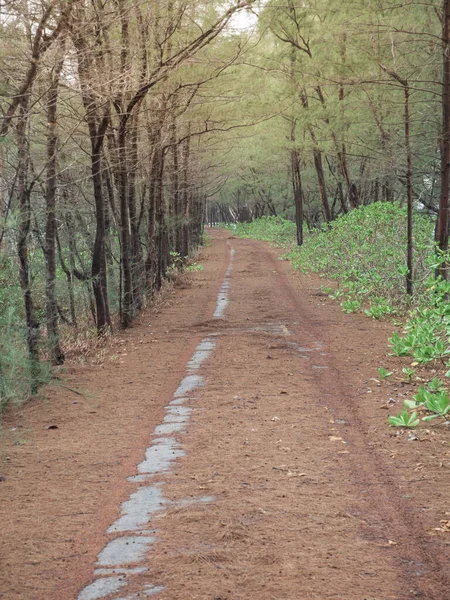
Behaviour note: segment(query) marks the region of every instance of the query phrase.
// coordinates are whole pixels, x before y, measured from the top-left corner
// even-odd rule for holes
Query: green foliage
[[[450,400],[447,391],[442,390],[437,393],[431,394],[427,398],[425,402],[425,406],[427,410],[434,414],[427,416],[422,419],[425,421],[430,421],[439,417],[443,418],[447,421],[446,417],[450,411]]]
[[[409,381],[411,380],[415,373],[415,371],[414,369],[409,367],[406,367],[401,370]]]
[[[425,291],[419,305],[411,310],[407,319],[402,336],[397,332],[389,339],[394,356],[412,356],[417,363],[426,364],[439,359],[447,365],[450,354],[450,305],[448,301],[448,296],[450,292],[450,283],[439,278],[435,279],[433,275],[429,275],[425,283]],[[431,266],[435,266],[435,262],[430,260]]]
[[[338,285],[336,289],[324,288],[331,298],[340,300],[343,310],[350,313],[364,310],[366,315],[376,319],[403,313],[411,305],[405,289],[406,210],[396,203],[377,203],[354,211],[333,221],[327,229],[321,229],[305,234],[305,243],[301,248],[295,245],[296,226],[293,222],[277,217],[263,217],[252,222],[235,225],[235,235],[268,241],[289,249],[285,256],[295,268],[304,272],[315,272],[336,281]],[[419,301],[424,298],[428,301],[429,287],[427,277],[432,275],[435,257],[433,250],[432,235],[433,225],[428,216],[415,213],[414,226],[416,243],[414,259],[415,265],[415,298]]]
[[[444,385],[443,382],[436,377],[434,377],[428,384],[429,391],[430,390],[436,392],[440,392],[444,389]]]
[[[22,316],[17,307],[20,306],[20,288],[15,283],[13,263],[5,256],[0,256],[0,413],[12,399],[21,399],[27,396],[30,390],[30,374],[28,370],[28,358],[23,329]]]
[[[404,89],[392,81],[390,71],[407,80],[414,91],[410,100],[414,190],[425,204],[435,205],[439,178],[439,155],[435,152],[440,135],[440,124],[433,107],[440,103],[441,70],[442,58],[438,40],[441,33],[439,13],[426,3],[395,3],[382,0],[375,3],[364,3],[345,0],[319,0],[303,3],[290,0],[283,3],[268,0],[261,3],[259,14],[260,43],[248,52],[246,64],[233,71],[233,88],[229,85],[231,72],[227,78],[228,90],[232,89],[239,102],[218,103],[218,112],[257,123],[250,135],[236,136],[230,131],[230,150],[224,154],[222,144],[212,149],[220,174],[227,179],[214,200],[238,207],[244,204],[258,214],[273,214],[273,206],[277,215],[290,218],[294,216],[290,167],[290,151],[299,148],[301,156],[301,172],[305,218],[312,227],[323,220],[313,152],[320,151],[327,167],[324,174],[330,204],[336,212],[341,209],[341,196],[336,189],[336,183],[342,183],[337,153],[342,146],[350,177],[357,187],[363,202],[379,199],[406,199],[405,173],[406,167],[404,124]],[[273,115],[275,106],[279,114],[266,121],[265,114]],[[364,35],[369,22],[371,34]],[[380,63],[387,70],[381,72]],[[311,126],[316,135],[311,137]]]
[[[232,227],[235,235],[246,238],[256,239],[273,243],[278,246],[285,247],[290,246],[295,239],[296,233],[296,226],[293,222],[280,217],[266,216],[248,223],[239,223]]]
[[[376,319],[380,319],[383,317],[390,315],[395,315],[396,311],[394,307],[389,304],[385,299],[376,297],[372,299],[371,304],[369,308],[364,310],[365,315]]]
[[[236,234],[269,241],[284,246],[291,244],[286,256],[298,270],[318,272],[336,281],[337,289],[324,288],[331,298],[339,300],[344,311],[349,313],[363,310],[367,316],[378,318],[395,314],[407,315],[402,333],[394,332],[389,340],[393,354],[399,356],[411,356],[416,363],[424,365],[439,360],[447,370],[446,377],[450,376],[450,283],[434,276],[436,268],[443,262],[450,263],[450,256],[436,252],[433,242],[432,224],[428,216],[415,214],[415,293],[412,304],[404,289],[405,231],[406,213],[399,205],[382,203],[356,210],[332,223],[329,229],[311,233],[305,236],[305,244],[301,248],[295,247],[295,225],[274,217],[261,219],[253,223],[237,226]],[[426,387],[421,386],[413,400],[405,400],[405,409],[396,416],[389,417],[389,424],[400,427],[415,427],[419,422],[416,409],[430,413],[423,417],[424,422],[439,419],[449,422],[450,400],[441,380],[433,378]],[[378,371],[379,380],[388,377],[393,373],[381,367]],[[413,368],[404,368],[403,373],[411,380],[415,372]]]
[[[405,292],[405,279],[406,211],[397,204],[378,203],[351,212],[333,222],[328,229],[306,234],[303,247],[295,247],[295,224],[275,217],[267,217],[236,227],[236,234],[272,242],[284,246],[291,246],[285,256],[297,270],[318,272],[336,281],[337,289],[325,288],[331,298],[340,300],[344,312],[351,313],[363,310],[366,315],[377,319],[398,314],[408,314],[403,333],[394,332],[389,341],[394,356],[411,356],[417,363],[426,364],[439,359],[450,368],[450,283],[434,276],[436,267],[443,261],[449,261],[449,256],[436,254],[432,239],[433,224],[427,216],[416,213],[414,222],[415,240],[415,251],[414,255],[415,275],[413,304]]]
[[[186,267],[186,271],[192,272],[199,271],[203,271],[204,269],[203,265],[200,264],[196,262],[194,262],[192,263]]]
[[[413,401],[405,401],[405,405],[413,407],[421,406],[433,414],[423,418],[424,421],[430,421],[438,417],[446,418],[446,416],[450,411],[450,400],[447,392],[444,388],[443,382],[437,378],[433,378],[428,384],[428,390],[425,386],[421,386],[415,396]]]
[[[0,258],[0,414],[10,402],[18,404],[26,400],[31,394],[33,383],[38,386],[50,380],[50,370],[48,365],[44,362],[38,365],[30,365],[26,341],[26,330],[24,325],[23,304],[21,290],[17,280],[16,267],[15,263],[3,254]]]
[[[36,237],[29,235],[28,247],[31,287],[37,320],[39,325],[39,352],[41,360],[39,364],[30,362],[27,345],[27,332],[25,322],[23,294],[19,284],[17,260],[12,251],[9,255],[3,250],[13,248],[12,241],[5,245],[0,253],[0,413],[10,404],[20,404],[28,400],[32,393],[33,388],[37,388],[51,380],[51,369],[46,360],[48,356],[47,341],[45,326],[45,263],[43,253]],[[85,282],[79,281],[74,278],[72,283],[75,312],[78,317],[78,325],[84,329],[93,325],[89,304],[90,286]],[[55,282],[59,308],[70,324],[70,301],[66,274],[58,263]],[[78,246],[77,265],[78,269],[88,273],[90,266],[90,239],[77,233],[73,236]],[[108,265],[108,279],[110,295],[110,306],[113,311],[118,306],[119,274],[119,266],[113,263]],[[78,332],[68,325],[62,325],[64,341],[73,346]],[[66,265],[70,264],[68,246],[62,245],[62,255]],[[16,226],[16,213],[12,212],[7,223],[9,230]],[[111,236],[110,242],[112,251],[118,255],[118,242]],[[66,232],[61,227],[60,232],[61,242],[67,242],[63,236]]]
[[[378,379],[381,380],[385,379],[391,376],[393,373],[382,367],[379,367],[378,370]]]
[[[182,264],[183,260],[179,252],[175,251],[170,251],[169,254],[171,258],[172,263],[174,266],[178,266]]]
[[[404,405],[407,410],[415,409],[422,404],[420,403],[419,403],[414,400],[412,400],[407,399],[405,400],[404,401]]]
[[[408,349],[404,343],[398,332],[394,332],[392,336],[389,340],[394,355],[399,356],[408,356]]]
[[[395,416],[389,416],[388,421],[393,427],[400,427],[411,428],[415,427],[419,424],[420,420],[417,416],[417,412],[413,412],[411,416],[405,408],[403,411],[399,413]]]
[[[287,256],[296,268],[305,272],[318,272],[339,282],[338,290],[333,292],[332,297],[341,297],[343,307],[346,311],[353,312],[364,307],[366,315],[378,319],[388,315],[396,315],[408,306],[409,301],[404,291],[405,281],[406,211],[395,203],[378,203],[355,210],[333,222],[328,229],[309,234],[303,247],[293,249]],[[419,282],[428,268],[422,266],[425,260],[430,254],[432,246],[428,241],[432,239],[432,224],[428,217],[416,214],[414,223],[416,239],[422,241],[422,246],[416,245],[415,255],[416,273],[416,294],[423,293],[423,285]]]
[[[344,312],[350,314],[350,313],[359,312],[361,309],[361,302],[358,300],[346,300],[341,303],[341,304],[343,311]]]
[[[395,417],[389,417],[388,421],[393,425],[405,427],[418,425],[419,419],[416,420],[417,414],[417,409],[431,413],[421,418],[425,422],[429,422],[439,418],[447,423],[450,422],[448,416],[450,413],[450,399],[442,381],[437,378],[433,378],[428,384],[428,387],[420,386],[413,400],[408,399],[404,401],[405,410]],[[406,415],[407,415],[409,410],[415,411],[407,420]],[[415,423],[415,425],[406,425],[410,421]]]
[[[206,231],[203,231],[203,233],[201,239],[201,245],[205,247],[208,247],[212,245],[212,242],[210,237]]]

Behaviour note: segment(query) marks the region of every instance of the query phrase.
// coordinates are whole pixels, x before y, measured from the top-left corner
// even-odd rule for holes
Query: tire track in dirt
[[[420,519],[416,506],[404,493],[390,464],[372,449],[367,427],[368,415],[361,406],[357,398],[346,392],[346,378],[336,352],[329,352],[323,362],[327,369],[319,372],[316,377],[316,383],[321,396],[327,395],[327,401],[322,403],[334,414],[339,414],[337,429],[355,451],[349,454],[352,465],[349,470],[354,481],[364,495],[369,488],[367,498],[371,513],[377,515],[387,540],[391,535],[401,547],[401,553],[397,553],[397,562],[413,581],[418,572],[428,576],[410,591],[414,597],[428,598],[426,600],[443,600],[450,591],[450,579],[448,573],[448,553],[437,551],[437,540],[424,533],[416,530],[415,525]],[[286,267],[274,258],[273,254],[266,253],[271,265],[276,272],[293,308],[300,314],[308,314],[286,273]],[[320,327],[315,331],[310,327],[310,318],[305,318],[300,325],[295,326],[296,333],[304,339],[314,340]],[[344,425],[351,422],[351,428]]]

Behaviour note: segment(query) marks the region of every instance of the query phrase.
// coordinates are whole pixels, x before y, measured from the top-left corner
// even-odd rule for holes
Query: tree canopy
[[[42,358],[57,365],[65,359],[59,326],[75,330],[94,324],[100,336],[115,326],[126,327],[169,275],[200,244],[204,222],[248,221],[263,215],[282,216],[297,222],[297,244],[303,244],[303,228],[323,227],[337,217],[368,203],[397,201],[408,206],[408,286],[412,294],[412,211],[419,210],[438,216],[436,238],[442,250],[448,246],[448,198],[450,155],[450,120],[449,11],[448,2],[329,0],[239,0],[202,3],[195,0],[45,0],[7,0],[1,4],[0,75],[0,256],[1,264],[0,321],[3,326],[0,376],[29,381],[34,392],[42,372]],[[10,366],[22,355],[23,373]],[[13,353],[5,348],[11,335],[16,340]],[[3,402],[8,399],[7,384],[0,390]]]

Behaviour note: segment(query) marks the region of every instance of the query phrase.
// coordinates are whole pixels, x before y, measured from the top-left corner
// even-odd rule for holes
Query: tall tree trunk
[[[190,125],[188,129],[188,134],[185,141],[182,156],[182,184],[180,192],[181,194],[182,216],[182,237],[181,244],[183,257],[187,257],[189,254],[191,241],[189,233],[190,207],[189,169],[190,157]]]
[[[105,260],[105,205],[102,182],[102,150],[93,143],[91,158],[91,170],[93,185],[96,214],[96,231],[92,256],[92,264],[91,268],[92,282],[96,306],[96,321],[99,334],[103,334],[111,325],[108,303],[106,293],[104,272],[102,275],[102,267],[104,270]],[[91,142],[96,142],[96,140],[91,139]]]
[[[352,209],[358,208],[360,203],[359,195],[357,186],[351,179],[349,172],[346,155],[346,148],[345,144],[341,144],[341,149],[338,153],[338,159],[341,173],[345,180],[347,187],[349,204]]]
[[[156,205],[159,194],[158,190],[160,185],[159,177],[161,157],[161,151],[159,143],[159,139],[151,137],[151,140],[153,149],[150,170],[150,179],[148,189],[149,198],[147,220],[147,253],[145,265],[146,281],[147,291],[152,293],[155,282],[155,278],[157,266],[156,259],[156,247],[155,243],[156,233]]]
[[[338,158],[340,165],[342,174],[346,182],[347,186],[349,203],[351,208],[354,209],[358,207],[360,203],[360,200],[357,186],[351,179],[347,161],[347,155],[345,142],[343,141],[339,152],[338,153]],[[345,67],[347,62],[346,49],[347,35],[344,31],[341,38],[340,53],[343,67]],[[344,105],[343,101],[345,97],[345,90],[342,81],[339,86],[339,91],[338,93],[343,123],[345,122]],[[336,137],[333,131],[334,140]]]
[[[17,191],[19,210],[19,229],[18,242],[19,276],[24,302],[27,336],[27,344],[30,364],[31,386],[31,393],[36,394],[38,390],[40,373],[38,343],[38,324],[35,313],[30,284],[30,277],[28,255],[28,238],[31,222],[31,211],[30,198],[31,190],[28,184],[29,150],[26,134],[29,115],[29,96],[25,95],[21,102],[19,110],[19,117],[16,130],[18,154],[17,165]]]
[[[140,105],[138,105],[131,121],[130,144],[128,155],[128,203],[130,219],[130,248],[131,256],[130,256],[132,275],[132,285],[133,307],[134,311],[140,311],[143,302],[142,296],[144,285],[144,271],[143,258],[140,235],[140,213],[137,209],[136,204],[136,190],[138,163],[138,135],[139,115]]]
[[[338,160],[339,170],[347,185],[347,193],[351,209],[357,208],[359,205],[359,198],[358,189],[351,179],[347,161],[347,155],[345,143],[340,144],[334,130],[330,128],[332,137],[336,151]],[[321,87],[317,85],[316,90],[319,99],[322,105],[326,106],[325,98]],[[344,89],[341,84],[339,87],[339,101],[342,102],[344,98]],[[330,126],[330,122],[328,118],[325,118],[325,122]]]
[[[69,260],[70,268],[67,266],[63,256],[62,249],[57,229],[55,229],[56,241],[60,265],[66,276],[68,289],[71,320],[71,325],[76,328],[78,327],[75,307],[75,303],[73,281],[73,273],[75,269],[73,246],[73,241],[69,238]]]
[[[389,160],[389,168],[392,172],[396,172],[397,166],[396,155],[392,146],[390,133],[385,127],[381,118],[377,107],[370,95],[363,86],[362,89],[366,95],[376,124],[380,134],[381,148]],[[381,195],[382,201],[391,202],[393,197],[391,185],[391,177],[387,174],[381,178]]]
[[[303,242],[303,194],[299,153],[298,148],[295,148],[295,121],[292,119],[291,130],[291,139],[292,147],[290,151],[291,157],[291,173],[293,189],[296,221],[296,237],[298,246],[302,246]]]
[[[163,182],[165,159],[165,154],[162,145],[162,132],[164,124],[165,109],[155,127],[154,135],[149,132],[149,139],[152,143],[153,149],[150,174],[149,191],[148,226],[147,239],[146,278],[148,286],[153,285],[155,290],[160,290],[166,272],[169,252],[166,218],[165,201],[163,191]]]
[[[169,250],[168,245],[168,236],[166,220],[165,201],[163,195],[162,185],[158,185],[158,193],[156,197],[155,217],[156,225],[155,247],[156,255],[156,269],[155,286],[157,290],[160,290],[168,267],[168,254]]]
[[[313,155],[315,168],[318,180],[319,192],[322,206],[323,216],[326,223],[331,222],[332,218],[328,200],[325,178],[322,159],[322,153],[318,146],[314,130],[311,124],[308,129],[313,146]],[[301,96],[302,105],[306,109],[308,109],[308,99],[305,91]]]
[[[99,110],[96,96],[92,91],[91,81],[94,76],[92,65],[92,54],[83,35],[83,23],[78,23],[76,34],[72,38],[77,51],[78,69],[83,105],[85,110],[85,116],[88,127],[91,149],[91,171],[95,208],[95,214],[96,228],[91,267],[92,283],[96,307],[96,320],[97,330],[100,336],[111,327],[110,313],[105,278],[102,274],[102,265],[104,265],[105,241],[105,204],[102,181],[102,151],[103,143],[110,120],[109,104],[102,115]],[[100,49],[97,54],[102,62],[102,52]]]
[[[342,183],[343,182],[339,181],[337,187],[337,192],[341,206],[341,207],[343,214],[347,214],[348,213],[348,209],[345,200]]]
[[[318,180],[319,189],[324,219],[326,223],[331,222],[332,218],[327,195],[325,178],[322,160],[322,153],[316,146],[313,150],[314,163],[317,176]],[[316,143],[314,135],[311,128],[312,140],[314,144]]]
[[[378,177],[377,177],[374,182],[373,187],[373,202],[375,203],[379,201],[379,181]]]
[[[118,184],[120,212],[121,262],[123,278],[123,295],[121,319],[121,328],[127,328],[131,323],[135,307],[133,301],[133,249],[135,236],[133,230],[136,218],[136,214],[134,202],[135,195],[133,177],[131,177],[133,190],[130,187],[128,174],[128,150],[127,146],[129,129],[128,123],[132,118],[132,111],[124,109],[127,103],[126,87],[128,82],[127,72],[130,67],[129,56],[129,45],[130,41],[129,28],[129,21],[127,17],[127,12],[124,0],[116,0],[119,10],[121,29],[120,73],[121,77],[118,99],[115,103],[119,118],[117,141],[118,173]],[[139,108],[140,100],[133,105]]]
[[[441,174],[439,207],[438,220],[436,230],[436,241],[440,250],[447,251],[448,249],[449,205],[450,167],[450,0],[443,0],[442,38],[443,44],[443,71],[442,94],[442,126],[441,149]],[[438,274],[447,280],[447,264],[443,263],[438,270]]]
[[[406,174],[408,202],[407,203],[407,265],[406,288],[407,294],[411,296],[413,293],[413,195],[412,172],[412,153],[410,139],[410,111],[409,107],[410,91],[409,85],[404,85],[405,101],[404,109],[405,129],[405,141],[407,156],[407,170]]]
[[[410,108],[409,104],[410,96],[410,89],[408,81],[393,70],[380,63],[379,63],[382,70],[388,74],[393,79],[402,85],[404,90],[404,116],[405,138],[405,143],[407,163],[406,179],[407,191],[407,265],[406,290],[408,295],[412,295],[413,291],[413,196],[412,173],[412,153],[410,139]]]
[[[171,200],[173,208],[173,216],[174,214],[173,226],[174,230],[173,235],[175,251],[181,255],[182,253],[182,215],[180,197],[179,180],[180,182],[179,171],[179,155],[176,118],[173,114],[170,129],[170,147],[172,158],[171,179],[172,195]]]
[[[55,287],[56,271],[56,204],[57,182],[57,109],[59,78],[63,63],[61,59],[57,64],[51,76],[47,107],[47,173],[46,196],[46,220],[45,243],[46,277],[46,316],[48,347],[52,364],[58,365],[64,363],[64,354],[60,346],[58,324],[58,312]]]
[[[123,298],[121,320],[121,326],[125,328],[129,327],[132,317],[132,293],[133,287],[130,254],[131,247],[130,224],[130,218],[128,200],[127,161],[126,143],[127,125],[127,120],[122,118],[119,125],[118,140],[118,171],[120,214],[121,260],[123,279]]]

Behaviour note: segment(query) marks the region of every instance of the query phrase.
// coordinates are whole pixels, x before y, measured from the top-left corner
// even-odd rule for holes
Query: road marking
[[[151,485],[139,485],[121,505],[121,516],[107,529],[107,535],[111,538],[99,554],[94,575],[95,579],[79,593],[78,600],[99,600],[123,590],[134,582],[133,577],[138,577],[148,570],[145,566],[139,566],[145,562],[152,545],[157,541],[157,529],[150,529],[153,516],[174,503],[164,496],[164,482],[152,481]],[[196,389],[204,385],[204,378],[198,374],[203,364],[211,355],[216,346],[216,338],[210,335],[201,340],[186,366],[186,374],[177,388],[169,405],[165,407],[166,413],[162,423],[156,426],[153,432],[154,439],[145,452],[144,460],[137,465],[137,473],[127,479],[132,484],[142,484],[169,471],[178,458],[187,455],[181,444],[174,435],[183,433],[192,413],[192,408],[183,405],[191,400]],[[229,264],[216,303],[214,318],[223,318],[225,310],[228,305],[232,268],[235,252],[228,241],[230,251]],[[139,592],[115,600],[133,600],[137,598],[153,596],[164,590],[163,586],[146,583]],[[177,504],[185,505],[195,502],[212,502],[214,497],[205,496],[195,499],[186,499]]]

